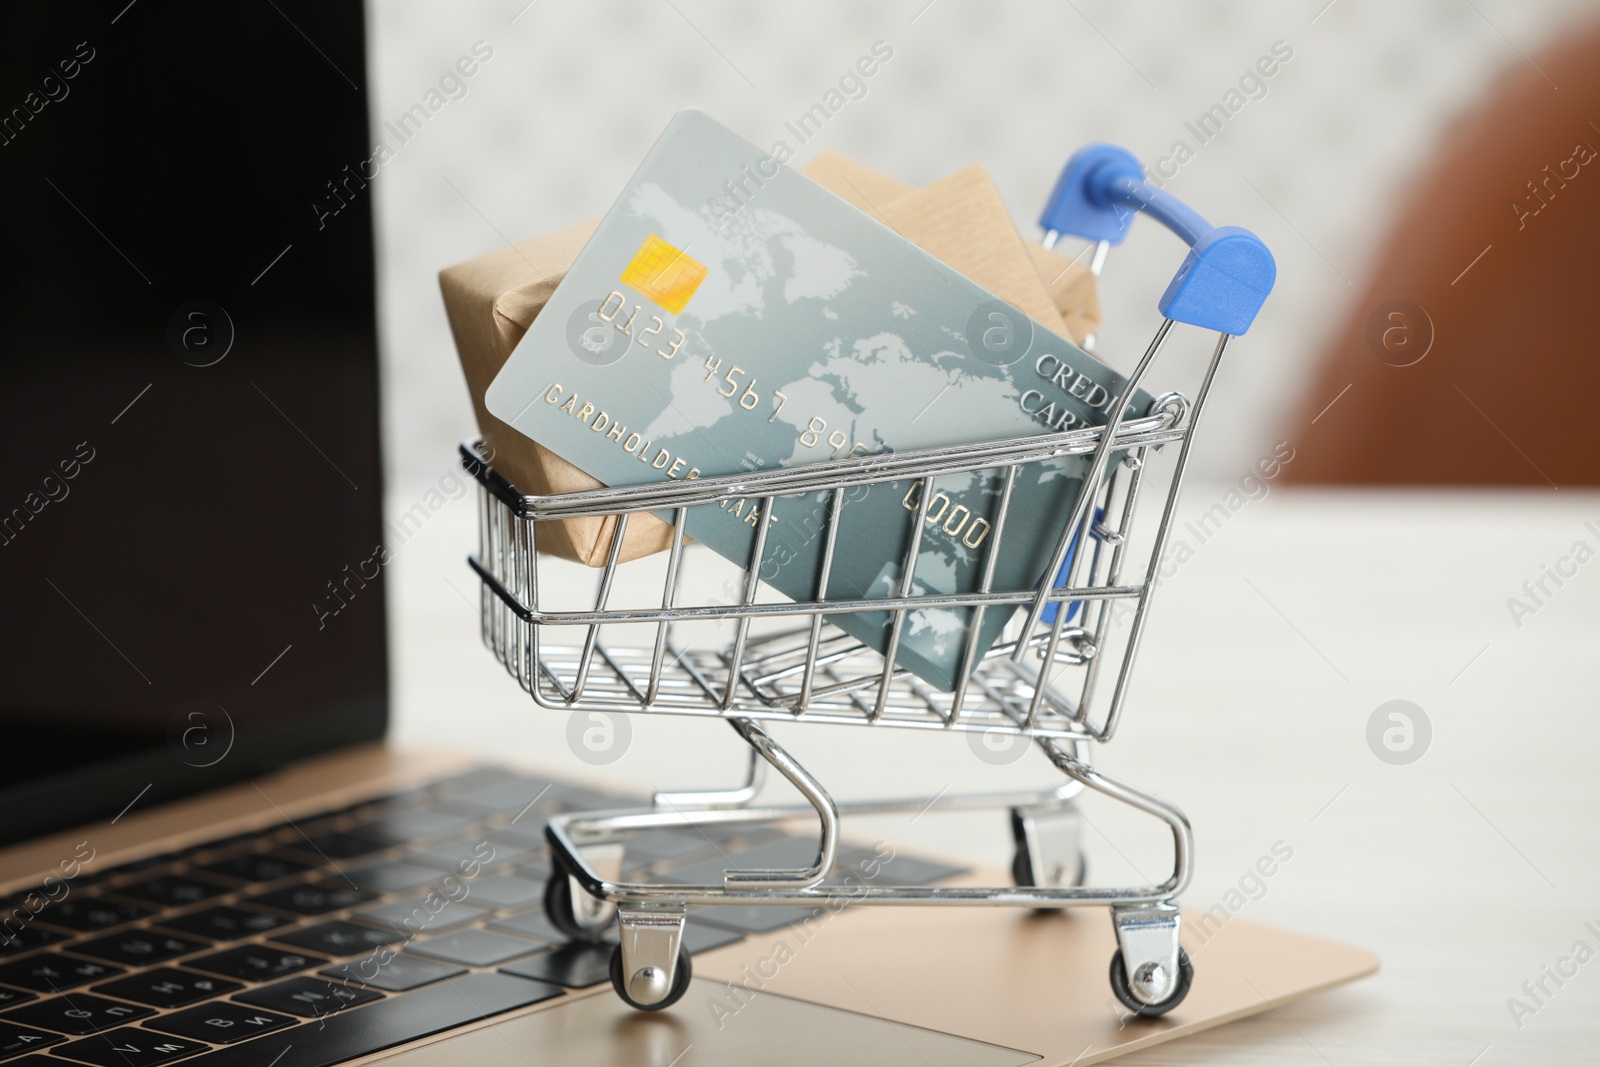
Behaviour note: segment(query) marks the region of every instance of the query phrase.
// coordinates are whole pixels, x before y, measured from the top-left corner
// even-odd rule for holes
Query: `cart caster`
[[[1050,887],[1077,887],[1086,882],[1086,858],[1081,846],[1081,817],[1071,803],[1011,809],[1011,825],[1015,849],[1011,869],[1015,884],[1019,886]]]
[[[1014,882],[1018,887],[1041,886],[1064,886],[1073,887],[1085,885],[1087,878],[1087,858],[1080,850],[1070,869],[1060,863],[1051,868],[1052,877],[1042,881],[1035,874],[1030,856],[1025,849],[1019,848],[1015,854],[1011,868]]]
[[[597,900],[575,886],[571,877],[558,861],[545,886],[544,907],[547,918],[560,932],[573,941],[596,942],[601,941],[610,924],[612,908],[606,902]],[[580,895],[583,903],[577,902]]]
[[[1168,996],[1154,1003],[1147,1003],[1139,999],[1130,986],[1121,948],[1113,954],[1110,967],[1110,983],[1117,998],[1132,1014],[1143,1017],[1156,1017],[1164,1014],[1176,1007],[1186,998],[1192,984],[1194,971],[1186,952],[1180,947],[1178,951],[1178,971],[1177,980]]]
[[[691,958],[686,950],[679,948],[676,966],[669,985],[662,968],[651,966],[640,967],[630,982],[624,971],[622,946],[620,944],[613,949],[610,966],[611,983],[618,996],[630,1006],[638,1010],[655,1011],[666,1009],[680,1000],[687,990],[692,976]]]

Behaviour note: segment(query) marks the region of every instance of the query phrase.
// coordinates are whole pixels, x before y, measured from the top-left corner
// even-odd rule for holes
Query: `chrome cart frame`
[[[1191,879],[1193,835],[1179,808],[1090,766],[1089,748],[1112,740],[1119,725],[1196,428],[1230,337],[1247,329],[1274,282],[1271,254],[1246,230],[1214,228],[1170,196],[1148,186],[1134,157],[1112,146],[1092,146],[1073,155],[1043,216],[1047,245],[1066,232],[1095,241],[1094,272],[1137,212],[1153,215],[1192,247],[1160,305],[1164,319],[1103,427],[716,477],[546,496],[525,496],[494,470],[477,445],[463,445],[462,460],[479,484],[480,545],[470,564],[481,581],[484,641],[540,706],[554,710],[725,718],[751,751],[748,779],[736,789],[656,794],[650,809],[563,814],[549,819],[553,870],[545,901],[552,920],[571,937],[598,939],[615,918],[621,935],[612,963],[613,985],[628,1004],[651,1011],[675,1003],[687,986],[690,964],[681,944],[687,907],[731,903],[816,907],[839,897],[839,886],[824,884],[838,857],[842,815],[996,807],[1012,811],[1014,887],[855,885],[848,895],[853,905],[1003,905],[1037,909],[1090,905],[1110,907],[1119,946],[1111,967],[1112,989],[1132,1013],[1157,1016],[1175,1007],[1188,991],[1193,969],[1179,944],[1178,898]],[[1000,734],[1030,739],[1067,780],[1052,791],[839,803],[767,731],[772,721]],[[741,499],[759,501],[763,515],[778,498],[828,494],[817,595],[812,601],[761,601],[767,523],[759,524],[735,604],[687,605],[679,597],[689,510]],[[627,836],[642,830],[767,824],[810,816],[820,823],[818,855],[806,868],[727,871],[721,885],[667,885],[622,880]],[[858,486],[915,480],[922,486],[897,596],[844,600],[825,597],[845,495]],[[992,471],[1003,486],[976,591],[916,596],[913,576],[937,476]],[[1006,514],[1021,466],[1088,455],[1088,470],[1045,572],[1062,580],[1023,590],[993,588]],[[1156,885],[1085,887],[1075,797],[1086,788],[1159,819],[1173,835],[1172,873]],[[908,613],[929,608],[971,608],[974,633],[987,610],[1026,608],[984,656],[970,643],[954,692],[943,694],[893,663]],[[580,517],[612,519],[610,546],[592,610],[555,610],[540,604],[539,524]],[[1124,415],[1177,321],[1214,330],[1220,335],[1192,401],[1168,392],[1141,418]],[[672,532],[658,606],[612,608],[628,522],[642,511],[672,516]],[[1178,446],[1159,522],[1145,556],[1131,552],[1133,520],[1150,461],[1169,443]],[[826,626],[831,614],[882,611],[892,619],[883,655]],[[735,633],[726,647],[681,646],[674,638],[680,623],[731,621]],[[810,806],[754,806],[768,764],[794,786]],[[602,640],[603,628],[624,624],[654,626],[652,645],[621,647]],[[800,623],[779,633],[752,635],[752,623],[778,618]],[[1125,633],[1112,611],[1123,600],[1134,604]],[[551,640],[555,627],[577,628],[579,643]],[[1108,696],[1101,675],[1109,660],[1115,669]]]

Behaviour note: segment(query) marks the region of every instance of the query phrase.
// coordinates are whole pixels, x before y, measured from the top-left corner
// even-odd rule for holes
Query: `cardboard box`
[[[803,168],[802,172],[962,273],[1080,345],[1101,323],[1095,279],[1086,266],[1030,240],[1016,236],[1038,279],[1043,282],[1055,315],[1037,308],[1019,288],[1027,283],[1013,277],[1002,264],[992,264],[998,251],[1011,251],[1000,235],[1010,226],[1010,215],[981,165],[974,165],[920,189],[878,172],[825,147]],[[982,219],[982,239],[974,239],[977,220]]]
[[[822,151],[802,172],[979,284],[1022,309],[1045,326],[1079,343],[1099,325],[1093,278],[1084,266],[1020,238],[995,188],[981,167],[974,165],[918,190],[828,150]],[[488,387],[600,222],[593,219],[441,270],[439,283],[480,431],[495,468],[526,495],[560,494],[600,488],[601,483],[490,414],[482,402]],[[590,517],[540,523],[539,548],[560,557],[600,567],[608,558],[615,519]],[[630,519],[620,557],[626,561],[666,549],[671,544],[671,526],[646,513]]]

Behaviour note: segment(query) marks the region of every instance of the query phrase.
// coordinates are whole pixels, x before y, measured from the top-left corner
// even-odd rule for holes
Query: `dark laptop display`
[[[5,216],[0,272],[0,792],[0,839],[8,841],[112,815],[148,786],[139,806],[250,775],[298,756],[383,734],[386,684],[371,188],[356,169],[371,157],[361,3],[289,0],[243,5],[114,1],[7,5],[0,15],[0,198]],[[330,196],[347,206],[329,215]]]
[[[108,818],[384,733],[387,701],[371,187],[361,4],[282,0],[240,6],[113,0],[73,5],[13,5],[0,14],[0,186],[5,216],[0,281],[0,823],[0,844]],[[175,1061],[218,1067],[326,1067],[615,980],[617,935],[577,938],[543,903],[571,885],[551,864],[544,823],[553,813],[640,804],[641,800],[483,766],[431,782],[108,864],[89,849],[34,885],[10,885],[35,871],[0,870],[0,1061],[11,1066],[149,1067]],[[815,837],[737,826],[653,831],[629,840],[629,877],[700,883],[724,872],[808,862]],[[695,955],[815,917],[816,908],[700,908],[685,929],[684,948]],[[931,883],[956,869],[846,843],[833,877]]]

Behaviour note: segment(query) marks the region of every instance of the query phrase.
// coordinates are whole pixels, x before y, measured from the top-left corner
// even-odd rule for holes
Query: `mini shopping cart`
[[[1194,972],[1179,943],[1179,897],[1193,869],[1191,827],[1179,808],[1091,766],[1089,748],[1110,741],[1117,731],[1195,431],[1229,337],[1246,332],[1272,286],[1276,272],[1268,249],[1246,230],[1212,227],[1173,197],[1148,185],[1136,160],[1122,149],[1096,144],[1069,160],[1041,220],[1048,247],[1063,233],[1092,241],[1095,275],[1137,212],[1153,217],[1181,236],[1191,249],[1159,304],[1164,319],[1102,427],[710,478],[526,497],[493,469],[477,445],[462,445],[463,463],[479,482],[479,547],[470,564],[481,580],[483,639],[539,706],[560,711],[718,717],[727,721],[750,748],[750,775],[739,789],[656,794],[649,809],[559,814],[547,824],[553,870],[544,901],[551,920],[570,937],[597,941],[618,923],[610,975],[617,993],[636,1009],[665,1009],[685,993],[692,965],[681,944],[687,907],[730,903],[814,907],[838,898],[840,886],[824,882],[838,859],[841,815],[936,809],[1010,808],[1015,886],[861,884],[848,892],[854,905],[1005,905],[1036,909],[1094,905],[1110,907],[1118,944],[1109,969],[1113,991],[1130,1012],[1151,1017],[1169,1011],[1185,998]],[[856,802],[839,802],[767,732],[772,722],[983,733],[1030,740],[1068,780],[1043,792]],[[732,604],[688,605],[680,595],[689,510],[740,499],[759,500],[766,515],[775,499],[829,493],[817,598],[807,602],[761,600],[766,523],[761,523]],[[821,821],[817,859],[802,869],[728,870],[721,885],[669,885],[622,880],[628,836],[639,831],[693,826],[707,832],[813,815]],[[824,599],[844,494],[856,486],[915,481],[922,487],[897,595],[868,599]],[[1003,485],[975,592],[914,596],[913,574],[937,476],[994,471]],[[1089,456],[1089,468],[1047,570],[1059,580],[1020,590],[994,588],[995,562],[1004,545],[1004,519],[1019,469],[1069,456]],[[1159,885],[1086,887],[1074,798],[1087,788],[1161,820],[1173,834],[1173,871]],[[894,663],[907,613],[924,608],[970,608],[976,633],[986,610],[1016,613],[1004,636],[980,658],[970,644],[954,692],[939,692]],[[583,516],[614,517],[613,534],[592,610],[556,610],[541,601],[538,552],[540,523]],[[1193,400],[1168,392],[1142,417],[1125,412],[1176,322],[1219,333]],[[611,608],[628,520],[642,511],[673,517],[673,530],[659,595],[646,588],[649,607]],[[1133,549],[1133,518],[1153,462],[1176,445],[1160,520],[1144,552]],[[882,655],[829,626],[830,615],[882,611],[891,621]],[[763,771],[770,763],[811,806],[757,806]],[[709,621],[733,625],[732,637],[708,645],[678,640],[685,628]],[[640,627],[654,638],[629,647],[603,638],[621,624],[636,636]],[[772,634],[751,629],[789,622]]]

